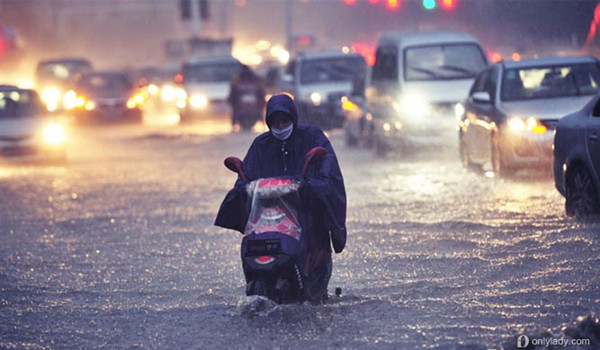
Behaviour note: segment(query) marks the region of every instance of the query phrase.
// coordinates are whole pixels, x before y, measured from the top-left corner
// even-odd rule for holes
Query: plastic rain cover
[[[247,189],[249,194],[252,198],[252,202],[249,217],[244,234],[259,234],[267,232],[277,232],[288,235],[300,241],[301,229],[298,219],[297,203],[299,202],[299,195],[298,191],[300,183],[287,178],[266,178],[253,181],[249,184]]]

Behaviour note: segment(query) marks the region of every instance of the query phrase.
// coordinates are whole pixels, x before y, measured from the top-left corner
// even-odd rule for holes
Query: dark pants
[[[317,266],[310,272],[308,277],[306,283],[307,296],[310,302],[314,304],[319,304],[323,302],[327,297],[327,289],[329,281],[331,276],[332,270],[332,260],[331,253],[329,253],[326,259],[322,263]]]

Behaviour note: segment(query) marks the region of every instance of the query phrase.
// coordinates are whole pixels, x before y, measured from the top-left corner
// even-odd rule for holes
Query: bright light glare
[[[202,109],[208,106],[208,100],[205,95],[200,94],[196,94],[191,96],[190,101],[190,106],[193,108],[198,109]]]
[[[69,90],[63,97],[63,104],[66,109],[69,110],[76,108],[78,105],[78,98],[76,93],[72,90]]]
[[[40,96],[43,102],[48,105],[52,105],[56,106],[61,99],[61,92],[58,88],[54,87],[48,87],[43,89]]]
[[[287,64],[290,58],[290,54],[286,49],[281,46],[277,45],[274,45],[269,51],[270,54],[277,59],[283,64]]]
[[[508,124],[507,124],[511,130],[517,131],[521,132],[526,130],[526,125],[523,119],[517,117],[513,117],[508,120]]]
[[[61,125],[56,124],[52,123],[54,124],[49,124],[44,128],[43,133],[44,141],[49,144],[54,146],[62,144],[66,139],[66,133],[64,129]]]
[[[462,103],[457,103],[454,108],[455,114],[458,120],[459,119],[463,116],[464,112],[465,114],[465,109]]]
[[[508,120],[508,125],[511,130],[519,132],[522,132],[526,131],[538,134],[542,134],[548,131],[547,127],[541,123],[538,119],[534,117],[530,117],[525,120],[521,118],[517,117],[513,117]]]
[[[428,113],[430,108],[428,103],[422,95],[416,94],[408,94],[401,98],[400,104],[401,110],[405,113],[411,115],[415,115],[420,116]]]
[[[314,92],[310,94],[310,99],[313,104],[317,106],[320,105],[320,104],[322,100],[322,96],[318,92]]]
[[[174,87],[170,85],[164,85],[161,90],[161,99],[165,101],[173,101],[176,97],[176,92]]]

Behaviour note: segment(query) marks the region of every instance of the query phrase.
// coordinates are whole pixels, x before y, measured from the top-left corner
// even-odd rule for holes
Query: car
[[[340,51],[326,51],[324,52],[307,53],[297,57],[289,62],[282,77],[281,90],[294,96],[295,101],[298,111],[300,122],[315,124],[324,129],[329,129],[342,127],[345,119],[341,106],[342,97],[349,96],[356,80],[366,80],[367,65],[363,56],[357,53]]]
[[[560,193],[565,197],[565,204],[566,214],[570,216],[585,217],[600,213],[600,95],[596,95],[581,109],[559,120],[554,138],[554,152],[553,171],[555,186]]]
[[[74,89],[69,96],[65,97],[70,101],[69,105],[74,106],[72,113],[76,123],[86,124],[87,123],[112,123],[119,122],[142,123],[142,106],[145,98],[126,74],[121,72],[102,71],[83,73],[75,84]]]
[[[190,59],[183,66],[181,75],[182,79],[181,83],[186,95],[186,103],[179,105],[180,109],[180,118],[181,122],[186,122],[200,119],[208,117],[228,118],[232,115],[231,108],[227,100],[230,92],[230,86],[233,79],[241,70],[241,63],[233,57],[229,56],[207,56]]]
[[[39,61],[36,68],[35,75],[37,90],[41,92],[41,97],[47,108],[50,111],[62,110],[64,108],[63,101],[64,97],[73,87],[73,85],[80,74],[91,71],[93,67],[91,62],[85,58],[73,57],[62,57]]]
[[[500,62],[493,65],[479,73],[470,91],[459,120],[459,150],[462,163],[465,168],[479,169],[484,168],[500,176],[511,176],[518,170],[530,168],[547,169],[549,176],[552,162],[552,143],[557,122],[564,116],[581,108],[599,91],[600,81],[600,69],[598,61],[592,57],[549,57]]]
[[[29,89],[21,89],[15,86],[5,85],[0,85],[0,159],[48,160],[54,162],[61,163],[66,161],[66,132],[64,126],[53,118],[46,109],[36,91]]]
[[[446,145],[450,137],[454,137],[456,122],[455,109],[458,103],[464,101],[476,75],[489,64],[482,46],[476,38],[466,33],[458,32],[430,31],[432,32],[390,32],[382,35],[377,44],[375,62],[371,70],[370,83],[366,93],[368,111],[372,116],[374,127],[374,146],[377,154],[384,155],[393,151],[400,154],[405,154],[407,149],[419,149]]]

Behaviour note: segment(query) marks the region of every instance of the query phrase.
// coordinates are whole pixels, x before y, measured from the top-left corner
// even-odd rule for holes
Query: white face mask
[[[281,140],[287,140],[290,136],[293,130],[293,124],[288,125],[290,126],[281,129],[275,128],[271,128],[271,132],[276,139]]]

